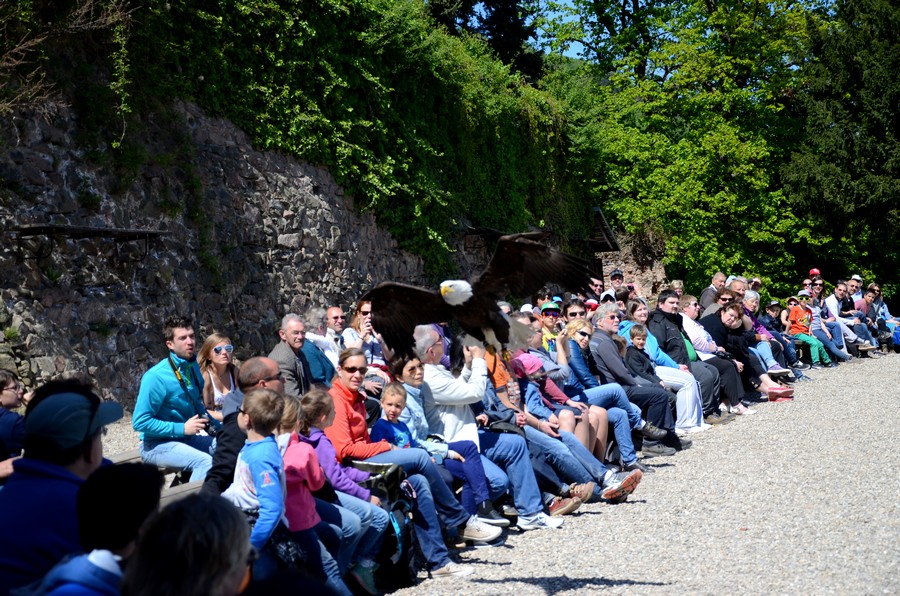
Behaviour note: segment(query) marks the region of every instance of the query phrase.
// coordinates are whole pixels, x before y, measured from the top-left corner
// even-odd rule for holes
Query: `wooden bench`
[[[168,487],[164,488],[161,495],[161,507],[198,491],[202,487],[203,481],[189,482],[190,472],[185,472],[177,468],[159,467],[160,472],[167,476],[174,476]],[[115,464],[136,463],[142,463],[139,449],[132,450],[118,453],[107,456],[109,460]]]

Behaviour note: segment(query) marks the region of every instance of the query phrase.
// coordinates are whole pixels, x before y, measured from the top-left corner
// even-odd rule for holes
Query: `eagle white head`
[[[447,303],[453,306],[458,306],[463,304],[473,296],[473,291],[471,286],[468,282],[461,280],[448,280],[440,283],[440,291],[443,298]]]

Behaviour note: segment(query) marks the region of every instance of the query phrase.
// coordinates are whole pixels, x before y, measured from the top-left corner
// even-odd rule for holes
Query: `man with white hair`
[[[724,273],[719,271],[712,276],[711,285],[704,289],[700,295],[699,302],[702,311],[715,302],[716,294],[725,284],[726,277]]]
[[[519,529],[559,528],[562,522],[545,514],[538,485],[529,460],[528,451],[524,438],[514,434],[479,432],[474,413],[469,405],[481,402],[488,385],[488,374],[484,348],[477,346],[465,346],[467,364],[460,376],[456,377],[440,364],[444,349],[442,338],[430,325],[419,325],[414,332],[416,354],[424,365],[424,383],[419,388],[430,429],[448,442],[467,440],[474,442],[488,461],[482,460],[491,490],[495,490],[502,482],[501,475],[505,471],[519,515]]]
[[[312,376],[308,361],[302,350],[305,341],[306,333],[305,321],[295,313],[288,313],[283,317],[279,334],[281,341],[273,348],[268,357],[278,363],[280,370],[284,377],[284,394],[290,396],[301,396],[310,390]]]
[[[329,326],[330,321],[326,309],[322,307],[313,307],[306,312],[305,321],[307,326],[306,333],[306,340],[313,343],[325,354],[336,368],[341,350],[339,343],[337,343],[328,335],[331,330]]]

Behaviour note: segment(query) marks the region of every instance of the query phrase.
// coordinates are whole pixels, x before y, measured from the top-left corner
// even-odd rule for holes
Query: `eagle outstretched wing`
[[[444,322],[453,319],[452,307],[444,301],[439,293],[411,285],[393,282],[383,282],[361,297],[360,301],[372,301],[372,323],[374,330],[381,334],[385,344],[399,356],[412,356],[414,346],[413,333],[416,325]]]
[[[587,262],[582,259],[563,253],[541,242],[549,236],[545,231],[507,235],[500,238],[492,258],[487,268],[472,282],[473,292],[477,295],[490,297],[495,300],[501,300],[511,295],[517,298],[526,298],[548,283],[556,283],[568,290],[590,290],[589,284],[592,273]]]

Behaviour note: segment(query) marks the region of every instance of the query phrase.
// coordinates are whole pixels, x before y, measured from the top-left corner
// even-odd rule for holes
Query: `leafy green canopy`
[[[638,237],[663,243],[668,277],[683,277],[691,288],[704,287],[714,270],[761,275],[775,294],[794,290],[798,270],[808,265],[797,257],[801,246],[821,241],[810,220],[787,204],[777,172],[797,140],[798,122],[793,111],[793,95],[798,83],[798,56],[802,54],[807,12],[802,5],[788,0],[764,3],[737,0],[703,1],[698,0],[634,2],[623,12],[621,2],[575,0],[553,7],[565,17],[544,22],[555,49],[581,47],[586,61],[579,67],[561,67],[543,81],[546,88],[563,100],[572,138],[574,170],[614,222]]]
[[[883,282],[885,293],[896,293],[900,212],[900,71],[900,8],[896,3],[877,0],[837,1],[835,20],[824,24],[810,18],[810,59],[804,70],[805,92],[802,96],[805,127],[802,143],[784,170],[785,183],[795,208],[808,214],[822,234],[820,249],[827,266],[843,272],[859,272],[868,280],[875,278]]]
[[[133,77],[143,93],[159,97],[179,96],[194,101],[214,114],[226,116],[246,131],[262,148],[283,150],[326,167],[364,209],[372,209],[405,248],[424,256],[432,272],[448,268],[445,238],[464,223],[516,231],[543,219],[564,237],[582,237],[586,211],[567,182],[564,137],[565,123],[549,96],[524,84],[488,52],[483,42],[469,35],[451,36],[434,26],[421,3],[402,0],[168,0],[155,0],[138,7],[130,43]]]

